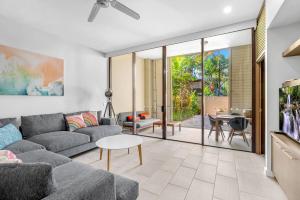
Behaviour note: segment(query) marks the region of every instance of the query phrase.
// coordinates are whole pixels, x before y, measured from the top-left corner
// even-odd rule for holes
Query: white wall
[[[103,109],[105,101],[104,92],[107,85],[107,60],[99,53],[91,49],[64,41],[54,36],[37,30],[27,26],[10,21],[0,16],[0,25],[1,29],[0,34],[0,44],[30,51],[45,55],[64,59],[65,67],[64,77],[65,91],[65,96],[61,97],[45,97],[23,96],[0,96],[0,118],[44,113],[69,112],[83,110],[94,110]]]
[[[300,23],[296,23],[298,24],[294,24],[282,27],[272,29],[268,29],[267,34],[267,86],[267,100],[266,104],[267,108],[267,121],[266,119],[267,127],[266,150],[266,163],[267,173],[271,174],[271,143],[270,130],[279,130],[279,89],[284,81],[291,79],[300,79],[300,56],[291,57],[287,58],[282,57],[282,52],[294,42],[299,39],[300,33]]]
[[[266,26],[269,27],[276,16],[281,7],[285,1],[286,0],[266,0],[266,5],[267,9],[266,16]]]

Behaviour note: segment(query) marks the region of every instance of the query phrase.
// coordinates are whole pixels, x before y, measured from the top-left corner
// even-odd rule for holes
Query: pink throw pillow
[[[16,157],[16,155],[12,152],[8,150],[0,150],[0,163],[22,163],[22,161]]]

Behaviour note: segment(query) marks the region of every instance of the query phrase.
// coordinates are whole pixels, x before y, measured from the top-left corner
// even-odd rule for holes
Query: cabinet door
[[[282,147],[280,145],[277,141],[277,140],[273,138],[272,143],[272,166],[274,175],[279,183],[284,182],[283,180],[284,178],[284,172],[286,167],[285,164],[287,162],[286,158],[283,154],[281,150]]]
[[[289,200],[299,200],[300,192],[300,172],[299,174],[300,166],[300,162],[297,157],[293,155],[292,151],[289,151],[288,147],[287,147],[275,138],[273,138],[272,143],[272,158],[273,156],[272,166],[274,174],[280,185],[283,189],[287,195]]]

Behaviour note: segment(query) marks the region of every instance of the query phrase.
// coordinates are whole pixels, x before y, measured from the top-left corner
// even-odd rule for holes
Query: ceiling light
[[[226,6],[223,10],[224,13],[227,14],[231,13],[232,9],[232,7],[230,6]]]

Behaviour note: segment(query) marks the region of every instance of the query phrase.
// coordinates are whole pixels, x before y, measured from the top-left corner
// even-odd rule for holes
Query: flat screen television
[[[296,85],[298,86],[292,86],[284,87],[279,89],[279,125],[280,131],[284,133],[291,138],[296,141],[300,143],[300,85]]]

